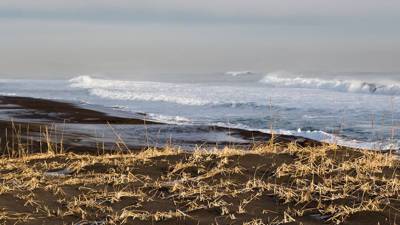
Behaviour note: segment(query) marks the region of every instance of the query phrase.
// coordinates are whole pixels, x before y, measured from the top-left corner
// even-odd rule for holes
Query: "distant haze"
[[[0,5],[0,77],[51,78],[72,77],[81,74],[105,74],[131,78],[145,74],[197,74],[240,70],[263,71],[285,70],[294,71],[358,72],[393,72],[400,71],[400,0],[278,0],[205,0],[199,1],[177,0],[109,0],[1,0]]]

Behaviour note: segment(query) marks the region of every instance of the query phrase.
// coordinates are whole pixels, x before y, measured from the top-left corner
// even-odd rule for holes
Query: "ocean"
[[[266,73],[257,73],[249,71],[234,71],[230,72],[201,75],[185,75],[149,77],[144,76],[139,79],[117,78],[110,76],[79,76],[63,80],[30,80],[0,79],[0,95],[23,96],[74,102],[84,107],[100,106],[109,113],[114,114],[145,113],[148,119],[172,124],[191,125],[213,125],[250,130],[299,136],[329,143],[368,149],[398,149],[400,135],[398,131],[400,123],[399,107],[400,103],[400,74],[356,73],[352,74],[306,73],[292,73],[281,71]]]

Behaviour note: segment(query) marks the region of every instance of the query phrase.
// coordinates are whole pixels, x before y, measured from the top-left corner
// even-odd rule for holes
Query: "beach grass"
[[[280,145],[271,142],[248,150],[231,147],[227,147],[221,150],[200,149],[190,152],[174,147],[168,147],[161,149],[150,148],[144,151],[130,152],[119,152],[97,155],[54,152],[50,151],[13,157],[6,156],[0,157],[0,222],[6,224],[215,224],[244,224],[248,225],[275,224],[394,224],[399,223],[400,205],[400,174],[398,170],[399,162],[395,155],[368,151],[356,150],[330,145],[314,147],[300,147],[294,143],[287,145]]]

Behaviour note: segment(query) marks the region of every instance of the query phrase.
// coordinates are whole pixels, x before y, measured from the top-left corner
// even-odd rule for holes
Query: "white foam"
[[[234,77],[239,76],[248,75],[252,75],[255,73],[251,71],[230,71],[225,73],[227,75],[229,75]]]
[[[157,114],[150,113],[148,114],[150,118],[150,119],[165,123],[174,124],[190,124],[191,122],[191,120],[185,117],[179,116],[172,116]]]
[[[354,140],[348,140],[326,132],[322,131],[303,131],[302,132],[300,128],[298,131],[279,131],[280,134],[302,137],[321,142],[331,144],[336,144],[342,146],[359,149],[378,150],[376,151],[389,150],[395,150],[399,149],[399,143],[379,142],[366,142]]]
[[[255,129],[245,125],[239,124],[219,123],[215,123],[214,125],[222,127],[242,129],[252,131],[256,131],[264,133],[269,134],[273,133],[279,135],[284,135],[305,138],[316,141],[329,144],[335,144],[341,146],[352,148],[361,149],[381,151],[384,150],[396,150],[400,149],[400,144],[397,140],[396,142],[390,141],[383,142],[383,141],[370,142],[366,141],[349,140],[323,131],[316,130],[312,131],[308,130],[303,132],[299,127],[297,130],[272,129]]]
[[[18,94],[14,93],[4,92],[0,92],[0,95],[3,96],[15,96]]]
[[[261,94],[256,100],[248,99],[245,94],[249,91],[238,87],[235,88],[223,86],[219,86],[191,84],[181,84],[160,82],[140,81],[132,81],[112,80],[93,78],[89,76],[80,76],[69,80],[70,87],[82,89],[86,89],[90,95],[96,96],[105,99],[118,100],[141,101],[164,102],[174,103],[184,105],[196,106],[213,105],[228,105],[234,107],[249,104],[257,104],[256,102],[260,100],[265,104],[266,100]]]
[[[343,85],[339,82],[324,81],[319,79],[307,79],[293,78],[295,79],[267,75],[264,81],[276,86],[282,87],[289,86],[283,90],[275,90],[271,85],[259,86],[254,85],[250,88],[243,87],[236,85],[208,84],[167,83],[159,82],[112,80],[95,78],[88,76],[82,76],[74,78],[69,81],[69,86],[75,89],[85,89],[89,95],[97,98],[111,101],[111,104],[125,105],[127,101],[134,102],[138,105],[144,102],[157,102],[177,104],[184,106],[217,106],[221,108],[237,108],[239,109],[265,107],[269,106],[271,100],[275,106],[278,104],[284,107],[296,107],[300,110],[306,110],[311,107],[317,108],[326,109],[331,111],[340,107],[357,110],[365,110],[364,108],[379,109],[386,107],[383,103],[388,101],[385,99],[378,99],[378,94],[363,105],[353,105],[355,96],[345,94],[339,95],[333,92],[332,94],[323,92],[305,90],[301,92],[295,88],[290,87],[302,87],[314,88],[316,87],[323,88],[323,85],[331,89],[336,90],[341,87],[346,91]],[[333,97],[336,103],[332,103]],[[354,86],[345,86],[347,88]]]
[[[301,75],[296,75],[285,72],[279,71],[277,72],[268,73],[265,77],[260,80],[260,82],[277,87],[303,88],[316,89],[324,89],[345,92],[367,93],[389,95],[400,95],[400,83],[393,83],[395,82],[387,83],[382,82],[380,83],[368,82],[360,80],[347,80],[329,79],[313,78],[305,77]]]
[[[89,93],[92,95],[107,99],[118,100],[154,101],[167,102],[172,102],[185,105],[205,105],[211,102],[198,98],[194,98],[183,94],[184,93],[178,94],[179,90],[183,91],[185,90],[180,89],[179,85],[170,83],[148,82],[128,81],[114,80],[98,79],[87,76],[80,76],[70,80],[71,87],[88,89]]]

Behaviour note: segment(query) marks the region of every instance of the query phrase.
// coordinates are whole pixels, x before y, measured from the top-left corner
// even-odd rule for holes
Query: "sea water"
[[[332,74],[290,73],[282,71],[266,73],[255,73],[248,70],[204,75],[188,75],[172,76],[165,78],[153,77],[137,79],[131,78],[114,78],[110,76],[95,76],[85,75],[63,80],[22,80],[4,79],[0,80],[0,95],[7,95],[33,97],[76,102],[85,107],[96,105],[107,109],[112,113],[145,113],[149,119],[166,123],[188,125],[214,125],[300,136],[326,142],[369,149],[383,149],[398,148],[400,117],[399,111],[400,101],[400,82],[395,74],[386,75],[370,73],[346,74]]]

